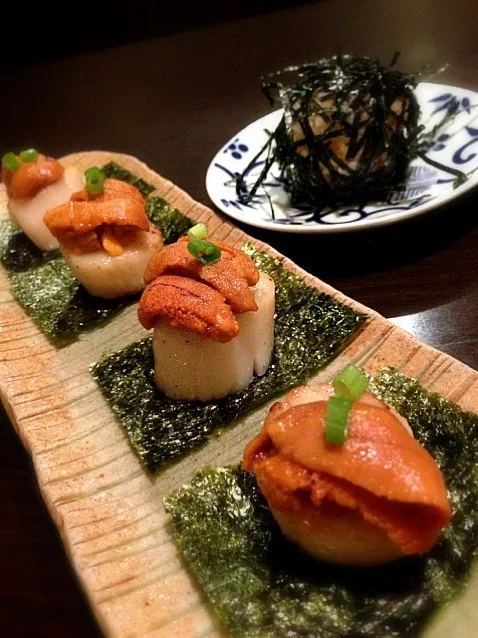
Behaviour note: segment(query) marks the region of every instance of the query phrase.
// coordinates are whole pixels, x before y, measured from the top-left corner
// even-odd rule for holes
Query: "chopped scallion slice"
[[[21,163],[19,159],[12,151],[3,155],[2,160],[2,165],[8,170],[14,174],[20,167]]]
[[[206,223],[200,222],[189,229],[188,236],[191,241],[198,240],[203,240],[207,237],[208,233],[208,229]]]
[[[349,414],[352,406],[352,399],[344,397],[331,396],[328,400],[325,419],[325,438],[326,442],[333,445],[342,446],[346,440]]]
[[[33,148],[29,148],[31,149],[24,150],[20,152],[19,156],[22,161],[27,162],[35,162],[37,159],[39,154],[37,150]]]
[[[333,380],[334,391],[336,396],[345,397],[353,399],[358,399],[366,390],[368,386],[368,380],[365,374],[353,364],[348,364]]]
[[[219,247],[211,242],[199,239],[195,239],[187,243],[188,250],[192,256],[196,258],[201,264],[206,265],[214,263],[220,259],[221,251]]]
[[[86,188],[89,193],[94,194],[98,194],[102,192],[105,179],[105,175],[101,169],[97,167],[92,167],[85,170]]]

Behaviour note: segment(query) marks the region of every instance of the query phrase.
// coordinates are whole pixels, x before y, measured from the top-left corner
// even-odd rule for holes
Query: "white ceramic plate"
[[[441,121],[454,96],[457,101],[456,117],[437,135],[435,144],[428,154],[430,158],[444,165],[460,170],[469,176],[468,181],[456,189],[453,188],[454,177],[448,173],[434,168],[419,158],[411,163],[406,188],[396,192],[388,202],[371,202],[364,206],[350,206],[332,209],[318,217],[313,208],[293,208],[279,178],[279,168],[274,164],[269,173],[266,185],[267,195],[263,192],[254,197],[254,201],[246,205],[240,202],[236,195],[235,184],[235,175],[244,171],[268,139],[268,131],[273,131],[281,119],[282,110],[275,111],[250,124],[228,141],[212,160],[207,172],[206,185],[210,198],[219,209],[234,219],[257,227],[285,232],[308,233],[342,232],[370,228],[392,223],[424,213],[454,199],[475,186],[478,181],[478,102],[478,93],[457,87],[430,83],[419,83],[416,93],[421,109],[421,122],[428,130]],[[254,163],[247,177],[247,183],[253,183],[261,169],[263,162]],[[272,214],[267,194],[274,205]]]

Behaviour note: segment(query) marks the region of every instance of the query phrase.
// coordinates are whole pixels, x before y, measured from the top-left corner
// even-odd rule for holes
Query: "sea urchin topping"
[[[186,276],[204,282],[223,295],[226,301],[234,312],[239,313],[257,310],[257,305],[250,287],[256,285],[259,279],[259,272],[249,256],[234,248],[214,239],[214,243],[220,251],[220,259],[214,263],[204,264],[196,259],[191,253],[190,247],[191,242],[185,238],[173,244],[166,246],[156,253],[150,261],[146,270],[145,279],[148,284],[158,277],[166,274]]]
[[[158,277],[147,286],[142,295],[138,309],[138,317],[141,324],[147,329],[153,328],[157,321],[165,319],[174,327],[193,331],[219,342],[228,342],[239,333],[239,327],[230,307],[226,302],[225,297],[205,284],[186,277],[170,275]]]
[[[93,193],[86,188],[72,196],[70,201],[47,212],[43,220],[51,232],[62,244],[74,253],[81,254],[102,249],[111,256],[120,256],[124,251],[124,247],[133,242],[138,231],[149,231],[150,223],[146,214],[144,200],[135,187],[115,179],[105,179],[100,193]]]
[[[56,159],[39,154],[33,148],[23,152],[18,156],[12,153],[8,153],[2,157],[2,171],[1,178],[6,187],[10,199],[26,199],[33,198],[38,192],[60,180],[64,173],[64,168]]]

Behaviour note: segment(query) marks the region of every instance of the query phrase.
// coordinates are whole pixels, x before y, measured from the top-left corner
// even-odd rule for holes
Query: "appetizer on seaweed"
[[[152,258],[147,267],[145,278],[147,285],[140,301],[138,312],[139,320],[146,329],[154,328],[153,342],[156,384],[165,394],[173,398],[205,401],[226,396],[244,390],[250,383],[254,373],[263,376],[270,364],[274,342],[275,285],[271,277],[258,271],[250,256],[220,241],[208,241],[206,224],[198,224],[189,231],[188,236],[159,250]]]
[[[476,562],[478,547],[478,492],[477,488],[478,416],[423,388],[417,381],[387,368],[369,380],[369,389],[397,410],[410,424],[416,439],[430,451],[444,475],[453,509],[453,517],[432,550],[426,554],[395,561],[377,568],[347,568],[311,561],[308,555],[288,543],[275,522],[253,475],[234,466],[214,468],[206,467],[195,473],[187,483],[165,498],[165,507],[171,518],[176,542],[195,578],[206,594],[226,632],[237,638],[289,638],[293,636],[312,638],[367,638],[433,635],[451,627],[452,618],[441,625],[440,613],[457,594],[461,594]],[[459,603],[450,616],[459,617],[465,610]]]
[[[144,271],[151,256],[163,243],[162,235],[146,216],[144,197],[135,187],[120,180],[105,177],[100,168],[92,167],[85,172],[86,188],[73,194],[70,201],[47,212],[43,220],[51,232],[58,240],[63,257],[74,275],[91,295],[110,299],[136,293],[144,289]]]
[[[8,208],[11,219],[16,225],[20,226],[32,242],[39,248],[46,251],[58,248],[59,243],[46,226],[43,220],[44,214],[50,209],[68,201],[73,193],[83,188],[84,184],[83,172],[76,167],[72,166],[65,168],[56,159],[39,154],[35,149],[28,149],[17,155],[11,152],[4,155],[2,159],[2,171],[1,178],[5,186],[9,198]]]
[[[324,208],[385,198],[393,189],[404,182],[410,161],[418,156],[431,163],[424,154],[432,144],[433,135],[440,128],[441,123],[430,133],[424,133],[418,122],[420,108],[413,90],[417,86],[418,74],[404,74],[393,68],[397,54],[390,65],[386,67],[371,59],[350,54],[340,54],[309,64],[286,68],[263,78],[263,90],[273,106],[277,101],[284,111],[281,121],[262,150],[237,178],[236,186],[239,199],[244,203],[250,202],[260,186],[266,185],[268,172],[276,161],[280,170],[280,176],[294,206],[313,206],[319,214]],[[261,173],[249,189],[246,181],[251,169],[263,163]],[[452,104],[442,123],[453,116],[456,105]],[[466,179],[463,174],[443,166],[460,180]]]
[[[367,384],[366,376],[353,366],[348,366],[334,381],[334,385],[302,386],[290,392],[282,402],[275,403],[268,413],[261,432],[246,448],[242,468],[254,473],[260,489],[267,501],[274,517],[286,536],[317,559],[350,565],[371,565],[387,563],[406,555],[426,553],[434,545],[442,529],[451,521],[451,510],[443,477],[433,458],[414,438],[407,422],[385,403],[365,391]]]
[[[263,376],[254,376],[249,386],[242,392],[205,403],[180,401],[170,398],[159,390],[155,380],[153,340],[148,337],[104,357],[92,366],[91,371],[102,393],[128,434],[131,443],[149,471],[157,471],[170,461],[181,457],[204,444],[214,435],[273,398],[306,381],[337,356],[365,322],[366,316],[309,284],[269,254],[258,251],[246,244],[242,248],[251,258],[258,269],[272,278],[275,286],[274,347],[271,363]],[[210,371],[212,363],[206,360],[203,372]],[[169,238],[167,227],[162,225],[164,236]],[[221,361],[220,369],[225,375],[225,361]],[[174,234],[180,228],[180,224],[174,224]],[[202,345],[208,345],[209,339],[202,339]]]

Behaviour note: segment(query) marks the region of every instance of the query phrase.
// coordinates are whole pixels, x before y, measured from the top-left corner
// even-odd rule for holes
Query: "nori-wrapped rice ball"
[[[237,178],[237,193],[243,203],[249,202],[266,176],[273,162],[277,161],[281,171],[281,178],[294,206],[312,205],[320,209],[352,202],[360,202],[383,197],[389,189],[404,181],[409,163],[418,153],[421,128],[418,124],[419,106],[413,90],[417,83],[417,76],[403,73],[393,69],[397,55],[388,68],[370,59],[349,54],[341,54],[310,64],[285,69],[263,78],[263,90],[272,105],[281,105],[285,113],[260,155],[267,153],[264,167],[259,177],[249,191],[244,180],[250,166]]]

